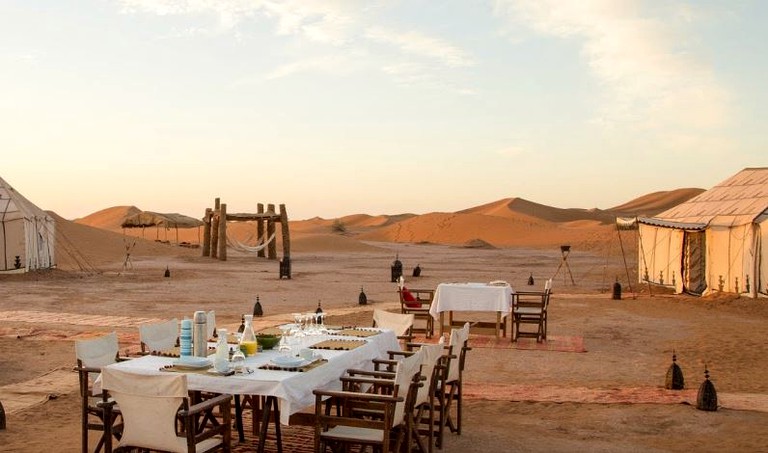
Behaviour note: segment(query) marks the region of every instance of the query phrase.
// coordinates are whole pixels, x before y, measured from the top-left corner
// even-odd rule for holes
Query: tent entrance
[[[686,231],[684,235],[683,258],[682,268],[683,272],[683,282],[684,290],[693,294],[700,295],[705,291],[707,286],[705,277],[706,275],[706,266],[705,253],[706,247],[705,236],[705,232],[701,231]]]

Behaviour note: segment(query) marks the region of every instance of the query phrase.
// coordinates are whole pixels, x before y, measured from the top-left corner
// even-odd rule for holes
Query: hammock
[[[260,239],[256,246],[249,246],[239,241],[233,237],[227,231],[226,239],[227,245],[236,250],[248,253],[256,253],[262,250],[270,244],[274,239],[276,235],[276,230],[265,242],[264,239],[266,236],[266,231]]]

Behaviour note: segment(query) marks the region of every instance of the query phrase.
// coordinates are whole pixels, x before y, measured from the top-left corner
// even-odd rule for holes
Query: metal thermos
[[[193,319],[194,324],[193,329],[193,355],[197,357],[207,357],[207,317],[205,311],[195,311]]]

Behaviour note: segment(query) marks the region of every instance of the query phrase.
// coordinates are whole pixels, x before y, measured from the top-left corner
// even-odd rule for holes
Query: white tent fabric
[[[677,292],[685,291],[705,295],[714,292],[726,292],[744,294],[754,297],[768,294],[768,168],[747,168],[707,191],[650,219],[640,218],[639,276],[640,280],[674,287]]]
[[[0,177],[0,272],[23,272],[34,270],[51,268],[55,266],[55,255],[54,251],[55,237],[55,222],[53,218],[20,194],[4,180]]]

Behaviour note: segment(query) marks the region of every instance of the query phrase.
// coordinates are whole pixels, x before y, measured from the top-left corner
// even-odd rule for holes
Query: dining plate
[[[271,358],[271,362],[275,365],[282,367],[295,367],[302,366],[308,363],[305,359],[300,357],[284,356],[279,356],[272,359]]]
[[[203,357],[182,357],[174,361],[174,365],[184,366],[190,368],[203,368],[207,367],[211,365],[210,359]]]

